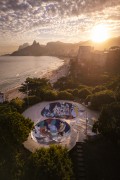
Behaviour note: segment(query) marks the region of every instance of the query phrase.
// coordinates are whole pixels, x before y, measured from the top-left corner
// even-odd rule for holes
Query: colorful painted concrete
[[[42,113],[41,111],[42,116],[52,118],[61,118],[68,119],[72,119],[77,117],[79,113],[79,108],[71,103],[65,102],[60,103],[62,102],[54,102],[56,103],[51,103],[46,106],[42,111]]]
[[[70,131],[70,127],[69,124],[64,121],[63,121],[59,119],[47,119],[39,122],[35,125],[33,130],[31,134],[33,139],[37,142],[40,143],[45,143],[49,144],[50,143],[61,142],[65,140],[69,135]]]

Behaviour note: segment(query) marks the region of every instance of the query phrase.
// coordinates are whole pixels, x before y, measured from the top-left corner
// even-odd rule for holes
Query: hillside
[[[71,44],[73,43],[65,43],[57,41],[58,42],[50,42],[45,45],[41,45],[35,41],[34,41],[32,45],[26,47],[21,49],[20,47],[17,51],[16,51],[11,54],[11,56],[66,56],[73,57],[77,56],[78,50],[80,45],[81,46],[86,46],[91,45],[89,46],[94,46],[95,49],[100,50],[108,49],[113,46],[120,46],[120,37],[116,37],[108,40],[103,43],[95,43],[91,41],[88,41],[82,42]]]
[[[78,43],[79,44],[64,43],[57,41],[59,42],[50,42],[46,44],[48,45],[41,45],[35,41],[34,41],[32,45],[21,49],[20,48],[16,51],[11,54],[13,56],[44,56],[42,55],[47,56],[73,56],[73,57],[77,55],[78,49],[80,44]]]

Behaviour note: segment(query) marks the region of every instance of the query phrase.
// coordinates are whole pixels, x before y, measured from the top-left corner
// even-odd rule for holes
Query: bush
[[[80,90],[79,93],[79,98],[82,99],[86,99],[87,96],[92,94],[90,90],[86,88],[84,88]]]
[[[67,89],[64,91],[68,91],[67,92],[72,94],[73,92],[73,90],[71,89]]]
[[[54,83],[53,88],[55,88],[55,89],[63,91],[64,90],[77,88],[79,84],[79,82],[75,80],[72,76],[66,76],[68,77],[63,77],[57,80],[58,81]]]
[[[119,84],[116,89],[115,91],[115,95],[118,102],[119,101],[120,103],[120,84]]]
[[[89,86],[85,85],[79,85],[78,88],[80,90],[84,88],[87,88]]]
[[[23,143],[26,139],[27,141],[27,138],[30,132],[33,127],[33,123],[30,119],[26,118],[25,118],[20,114],[17,112],[12,112],[8,113],[0,114],[0,141],[1,143],[6,145],[9,146],[13,145],[14,147],[16,144],[20,144]]]
[[[14,107],[17,111],[21,113],[25,108],[25,101],[17,97],[18,98],[13,99],[10,101],[10,105]]]
[[[93,126],[93,131],[96,132],[97,132],[97,131],[105,136],[109,139],[110,139],[114,142],[116,142],[120,141],[120,103],[111,103],[113,104],[105,105],[104,105],[100,114],[100,116],[98,120]]]
[[[73,98],[74,98],[72,94],[67,92],[68,91],[62,91],[58,92],[58,94],[57,99],[66,100],[73,100]]]
[[[74,89],[72,93],[74,97],[78,97],[79,95],[79,90],[78,89]]]
[[[23,83],[19,89],[19,91],[23,93],[28,94],[31,96],[32,96],[36,95],[37,91],[41,89],[46,89],[44,88],[48,89],[51,89],[52,88],[51,84],[50,84],[48,79],[44,78],[30,78],[28,77],[24,83]]]
[[[106,87],[104,86],[95,86],[97,87],[93,88],[92,93],[100,92],[101,91],[106,90]]]
[[[41,98],[40,97],[32,96],[27,97],[29,98],[24,98],[24,99],[26,106],[28,106],[36,104],[40,102],[41,102]]]
[[[0,114],[8,113],[12,112],[16,112],[18,110],[16,108],[10,105],[10,103],[6,102],[8,103],[2,104],[0,104]]]
[[[88,95],[85,100],[85,103],[88,104],[88,102],[91,102],[92,98],[93,95],[91,94],[92,95]]]
[[[61,78],[56,81],[58,82],[55,82],[53,86],[55,89],[62,90],[66,89],[66,87],[67,77],[61,77]]]
[[[91,99],[91,104],[92,108],[97,109],[95,110],[100,110],[103,105],[113,103],[111,102],[115,102],[115,97],[113,91],[107,90],[103,91],[101,91],[97,93],[94,94]]]
[[[45,180],[71,180],[73,175],[72,168],[72,164],[70,158],[69,158],[67,149],[60,146],[53,146],[53,145],[49,148],[42,148],[38,150],[34,153],[32,155],[30,159],[30,161],[28,165],[28,177],[26,177],[26,179],[35,180],[40,180],[38,179]]]
[[[44,97],[42,98],[46,101],[50,101],[58,99],[57,98],[57,92],[53,90],[46,90],[44,93]]]

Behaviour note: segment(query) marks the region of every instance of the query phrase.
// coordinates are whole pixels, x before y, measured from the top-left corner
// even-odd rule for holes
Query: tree
[[[92,91],[92,93],[100,92],[101,91],[106,90],[106,87],[101,85],[99,85],[95,87]]]
[[[82,99],[86,99],[87,96],[92,94],[90,90],[88,88],[84,88],[80,90],[79,93],[79,98]]]
[[[108,90],[103,90],[105,91],[101,91],[94,94],[91,98],[91,106],[92,108],[97,110],[101,109],[102,106],[106,104],[111,104],[109,103],[115,102],[115,96],[113,92],[114,91]]]
[[[98,132],[102,134],[106,137],[110,139],[115,142],[120,141],[120,103],[114,103],[107,105],[103,106],[103,107],[98,120],[93,126],[93,131],[95,132],[99,131]]]
[[[61,77],[61,78],[56,81],[58,82],[55,82],[53,87],[56,89],[60,90],[73,89],[78,87],[79,83],[79,82],[74,79],[73,77],[69,76],[65,77]]]
[[[89,101],[90,103],[93,95],[93,94],[89,95],[88,95],[85,100],[85,102],[87,105]]]
[[[41,89],[48,88],[46,89],[51,89],[51,84],[50,84],[48,79],[44,78],[27,78],[25,82],[26,83],[23,83],[19,90],[24,93],[30,95],[36,95],[36,92]]]
[[[78,97],[79,95],[79,90],[78,89],[74,89],[72,93],[74,95],[72,96]]]
[[[2,104],[0,104],[0,114],[8,113],[17,111],[15,107],[11,106],[10,103],[6,102],[8,103]]]
[[[22,143],[26,140],[33,126],[33,124],[30,119],[27,118],[27,119],[22,116],[22,115],[18,113],[16,108],[15,107],[16,103],[14,104],[14,99],[13,102],[2,104],[0,106],[0,178],[1,180],[8,179],[8,173],[9,175],[9,180],[12,180],[23,179],[24,171],[25,166],[24,166],[27,156],[28,158],[29,152],[24,148]]]
[[[60,90],[64,90],[66,86],[67,78],[68,77],[63,77],[59,78],[54,84],[53,87],[56,89]]]
[[[115,93],[117,101],[119,101],[120,103],[120,82],[116,88]]]
[[[73,100],[73,95],[70,93],[66,91],[61,91],[59,92],[58,93],[58,97],[56,98],[63,100]]]
[[[15,144],[22,144],[26,139],[27,141],[27,138],[29,134],[33,127],[33,123],[30,119],[26,118],[25,118],[20,114],[17,112],[9,112],[11,113],[6,113],[0,114],[0,142],[5,145],[11,146],[15,146]]]
[[[72,94],[73,93],[73,89],[66,89],[66,91]]]
[[[37,103],[41,102],[41,98],[37,96],[33,95],[35,96],[31,96],[24,98],[24,99],[26,106],[31,105],[37,104]]]
[[[47,180],[70,180],[73,174],[72,169],[72,164],[70,159],[68,155],[68,151],[67,149],[60,146],[53,145],[49,147],[51,148],[42,148],[38,150],[34,153],[32,154],[29,162],[28,163],[28,176],[30,180],[40,180],[38,179]]]
[[[22,112],[24,110],[25,104],[24,100],[21,99],[17,97],[18,98],[13,99],[10,101],[10,105],[14,107],[18,112]]]
[[[49,101],[56,100],[57,96],[57,92],[53,90],[46,90],[44,93],[44,98],[43,96],[44,100]]]

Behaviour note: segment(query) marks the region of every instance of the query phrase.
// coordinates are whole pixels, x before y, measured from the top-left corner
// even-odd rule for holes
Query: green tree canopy
[[[62,91],[58,92],[58,97],[56,98],[63,100],[72,100],[73,99],[73,95],[70,93],[66,91]]]
[[[74,79],[73,77],[69,76],[65,77],[61,77],[61,78],[56,81],[58,82],[55,82],[53,87],[56,89],[60,90],[73,89],[78,87],[79,83],[79,82]]]
[[[29,179],[34,180],[55,180],[71,180],[71,178],[73,174],[72,170],[72,166],[71,161],[68,155],[68,152],[66,148],[62,148],[61,146],[55,146],[53,145],[49,148],[42,148],[36,151],[36,152],[31,155],[30,161],[28,165],[28,173]]]
[[[79,93],[79,98],[82,99],[86,99],[87,96],[92,94],[90,90],[88,88],[84,88],[80,90]]]
[[[44,95],[43,99],[47,101],[56,100],[57,96],[57,92],[54,90],[46,90],[45,92],[44,90]]]
[[[25,103],[24,100],[21,99],[17,97],[18,98],[13,99],[10,101],[10,105],[14,107],[18,112],[22,112],[22,111],[24,108]]]
[[[4,104],[0,104],[0,114],[8,113],[17,111],[17,109],[11,105],[10,106],[10,102],[9,104],[8,102]]]
[[[24,142],[24,141],[28,139],[27,138],[30,132],[33,127],[33,124],[31,120],[27,118],[25,118],[20,114],[17,112],[9,112],[11,113],[6,113],[0,114],[0,141],[1,143],[9,146],[10,145],[20,144]]]
[[[93,96],[91,98],[91,104],[92,108],[96,109],[97,110],[101,109],[102,106],[106,104],[111,104],[109,103],[115,102],[115,96],[113,91],[109,90],[103,90],[105,91],[101,91],[97,93],[93,94]]]
[[[93,131],[96,132],[97,132],[97,131],[110,139],[115,142],[119,140],[120,142],[120,103],[114,103],[107,105],[103,106],[102,110],[100,114],[100,116],[98,120],[93,126]]]
[[[94,93],[102,91],[108,89],[106,87],[102,85],[100,85],[96,86],[94,89],[93,87],[92,93]]]
[[[27,94],[28,93],[30,95],[36,95],[36,93],[38,90],[48,88],[46,89],[51,89],[51,84],[50,84],[48,79],[44,78],[27,78],[25,82],[26,83],[23,83],[19,90],[24,93]]]
[[[78,89],[74,89],[72,93],[74,97],[78,97],[79,95],[79,90]]]
[[[116,88],[115,93],[117,101],[119,101],[120,103],[120,82]]]

